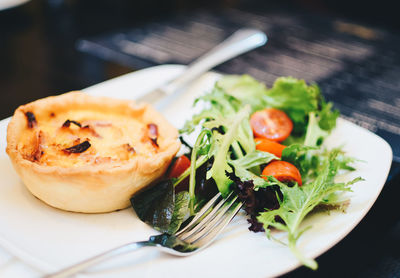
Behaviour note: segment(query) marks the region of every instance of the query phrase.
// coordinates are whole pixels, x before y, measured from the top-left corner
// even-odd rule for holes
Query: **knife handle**
[[[202,56],[197,59],[189,65],[183,73],[176,78],[159,88],[169,96],[186,85],[204,73],[218,65],[248,51],[263,45],[267,42],[267,38],[266,34],[259,30],[255,29],[244,29],[240,29],[233,34],[221,43]]]

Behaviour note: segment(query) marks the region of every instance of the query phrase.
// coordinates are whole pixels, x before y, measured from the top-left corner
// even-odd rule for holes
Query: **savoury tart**
[[[103,97],[94,97],[81,92],[71,92],[62,95],[44,98],[19,107],[15,112],[8,126],[7,133],[7,152],[15,168],[23,182],[32,194],[51,206],[68,211],[91,213],[109,212],[128,207],[132,195],[162,176],[180,147],[177,130],[159,113],[147,104],[138,104],[133,101],[120,100]]]

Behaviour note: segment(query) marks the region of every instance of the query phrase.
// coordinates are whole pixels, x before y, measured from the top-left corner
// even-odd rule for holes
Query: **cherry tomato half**
[[[190,167],[191,163],[189,159],[184,155],[182,155],[176,160],[172,166],[170,171],[168,177],[173,178],[177,178],[182,174],[184,173],[186,169]]]
[[[294,181],[298,183],[299,186],[303,185],[302,184],[301,176],[299,170],[292,164],[288,162],[284,161],[273,161],[267,165],[262,172],[263,177],[264,176],[272,176],[276,178],[278,180],[282,182]]]
[[[293,124],[290,118],[281,110],[273,108],[267,108],[260,111],[255,112],[251,117],[250,122],[255,137],[260,137],[268,139],[273,141],[280,142],[286,139],[290,134],[293,128]]]
[[[280,158],[282,156],[282,152],[283,150],[286,146],[283,145],[273,141],[264,138],[260,138],[260,137],[254,139],[256,143],[256,149],[264,152],[268,152],[271,153]]]

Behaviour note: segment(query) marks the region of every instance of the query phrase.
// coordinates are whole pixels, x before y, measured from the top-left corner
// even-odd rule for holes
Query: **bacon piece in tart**
[[[177,130],[159,113],[147,104],[138,104],[134,102],[103,97],[95,97],[79,92],[71,92],[62,95],[41,99],[19,107],[15,112],[9,124],[7,134],[7,152],[16,170],[24,183],[31,193],[51,206],[69,211],[92,213],[107,212],[125,208],[130,204],[129,200],[134,193],[150,184],[162,176],[180,147]]]

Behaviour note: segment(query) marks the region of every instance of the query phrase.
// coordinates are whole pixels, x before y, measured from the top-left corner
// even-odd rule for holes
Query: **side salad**
[[[265,232],[268,237],[288,246],[293,253],[305,266],[316,269],[318,264],[312,259],[304,257],[295,244],[304,231],[310,228],[301,226],[302,221],[312,212],[321,209],[335,209],[344,210],[349,202],[341,193],[352,190],[350,186],[362,178],[357,178],[345,183],[336,183],[335,178],[339,172],[355,170],[351,165],[356,159],[347,156],[339,149],[326,149],[323,145],[324,140],[335,126],[339,111],[332,109],[332,104],[325,101],[317,85],[307,85],[305,81],[289,77],[278,78],[271,89],[248,75],[241,76],[226,76],[219,80],[211,91],[195,100],[194,106],[199,105],[204,108],[189,120],[180,131],[182,143],[187,151],[173,161],[164,179],[154,186],[132,197],[131,202],[139,218],[160,231],[173,234],[211,198],[219,191],[224,197],[234,190],[243,204],[250,224],[249,230],[256,232]],[[276,239],[270,232],[275,229],[287,232],[287,240],[283,241]],[[193,145],[187,143],[189,136],[197,137]]]

